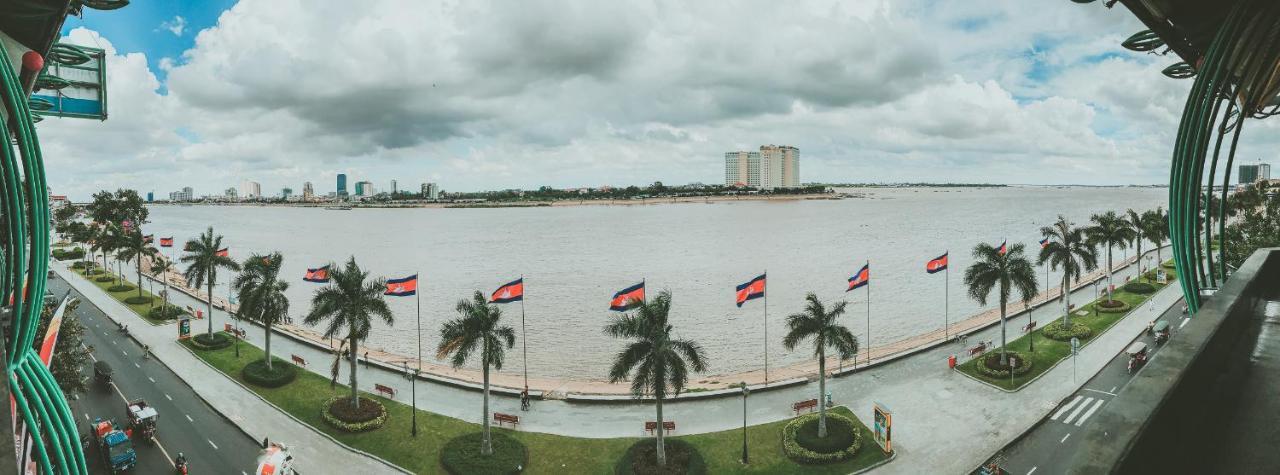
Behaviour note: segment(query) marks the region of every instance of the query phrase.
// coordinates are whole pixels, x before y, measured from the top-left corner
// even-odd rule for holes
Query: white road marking
[[[89,357],[95,362],[97,362],[98,361],[96,357],[91,353],[89,353]]]
[[[148,378],[152,384],[156,383],[156,382],[153,377],[148,377]]]
[[[1118,387],[1112,386],[1114,387],[1110,389],[1111,393],[1115,393],[1115,392],[1117,388]]]
[[[117,341],[116,340],[112,340],[112,343],[113,345],[117,345]]]
[[[1089,409],[1076,421],[1075,426],[1081,426],[1105,401],[1099,398],[1096,403]]]
[[[1066,424],[1070,424],[1081,411],[1092,402],[1094,398],[1088,396],[1083,403],[1075,407],[1075,408],[1062,422]]]
[[[1063,437],[1060,441],[1060,443],[1064,443],[1071,434],[1069,433]]]
[[[89,420],[89,417],[87,413],[82,413],[85,419],[88,420]]]
[[[140,369],[140,365],[137,363],[132,363],[134,364],[136,368]]]
[[[166,393],[166,394],[163,395],[170,401],[172,401],[173,400],[171,396]]]
[[[128,356],[128,353],[127,352],[122,350],[122,353],[125,355],[123,356]]]
[[[1078,395],[1072,401],[1065,405],[1057,412],[1050,417],[1051,420],[1057,420],[1061,416],[1068,411],[1078,402],[1084,397]]]
[[[1183,327],[1190,321],[1189,318],[1184,318],[1183,322],[1179,325],[1179,329],[1181,329]]]
[[[1105,394],[1112,396],[1115,396],[1115,394],[1111,392],[1104,391],[1087,388],[1084,388],[1084,390]]]
[[[219,448],[210,440],[207,440],[210,445],[216,450]]]
[[[177,468],[173,458],[169,456],[167,452],[161,444],[158,438],[154,438],[154,441],[157,447],[161,450],[164,455],[166,460],[171,466]]]
[[[1026,475],[1032,475],[1038,468],[1038,466],[1035,467],[1034,467],[1029,471],[1028,471]]]
[[[192,418],[188,415],[184,414],[184,415],[188,420],[190,422],[194,422]]]

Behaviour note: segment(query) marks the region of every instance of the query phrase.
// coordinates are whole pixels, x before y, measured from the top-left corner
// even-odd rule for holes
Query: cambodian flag
[[[640,305],[644,302],[645,296],[645,284],[642,280],[642,282],[622,290],[615,293],[611,301],[610,310],[617,311],[627,311]]]
[[[149,243],[153,241],[154,237],[154,235],[151,234],[143,236],[143,239],[145,243]]]
[[[753,279],[736,287],[736,306],[741,307],[746,301],[765,296],[766,286],[766,274],[761,274]]]
[[[229,248],[223,248],[216,251],[216,255],[222,257],[228,257],[229,255]]]
[[[330,281],[328,273],[329,271],[329,266],[328,265],[318,268],[308,268],[304,277],[304,281],[319,283],[326,283]]]
[[[1007,245],[1007,240],[1006,240],[1001,243],[1001,245],[997,248],[997,252],[1000,256],[1001,255],[1007,254],[1008,250]]]
[[[929,261],[926,265],[926,271],[931,274],[939,272],[947,269],[948,259],[948,253],[944,253],[943,255]]]
[[[848,287],[846,291],[851,291],[869,284],[869,263],[864,265],[861,269],[848,279]]]
[[[1049,242],[1049,238],[1045,238],[1041,240],[1039,242],[1041,248],[1043,248],[1047,247]]]
[[[164,238],[166,237],[161,237],[158,244],[162,247],[173,247],[173,237]]]
[[[418,279],[417,273],[408,277],[397,279],[391,279],[386,281],[386,290],[383,295],[394,296],[409,296],[416,295],[416,291]]]
[[[498,288],[492,293],[490,303],[506,303],[522,301],[523,297],[523,279],[521,278],[503,285]]]

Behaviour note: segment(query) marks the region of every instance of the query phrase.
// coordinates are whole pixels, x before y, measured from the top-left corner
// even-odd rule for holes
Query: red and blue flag
[[[765,296],[766,286],[766,274],[761,274],[753,279],[736,287],[736,306],[741,307],[747,301]]]
[[[848,287],[846,291],[851,291],[869,284],[869,263],[864,265],[861,269],[848,279]]]
[[[492,294],[490,300],[491,303],[506,303],[522,301],[523,297],[523,279],[521,278],[503,285],[496,289]]]
[[[218,250],[217,250],[215,254],[220,257],[228,257],[229,255],[229,248],[223,248]]]
[[[327,265],[319,268],[311,268],[307,269],[303,280],[310,282],[321,283],[326,283],[330,281],[328,273],[330,266]]]
[[[159,245],[162,247],[173,247],[173,237],[161,237],[159,240]]]
[[[386,281],[386,290],[383,295],[394,296],[409,296],[416,295],[416,291],[419,277],[415,274],[408,277],[397,279],[390,279]]]
[[[939,272],[947,269],[948,261],[948,253],[944,253],[944,254],[927,262],[926,267],[926,271],[931,274]]]
[[[1041,240],[1040,239],[1039,243],[1042,249],[1048,246],[1049,242],[1049,238],[1045,238]]]
[[[642,280],[642,282],[619,291],[615,293],[611,301],[610,310],[617,311],[627,311],[640,305],[644,302],[645,296],[645,284]]]
[[[1006,240],[1001,243],[1001,245],[997,248],[997,252],[999,255],[1003,255],[1007,254],[1008,250],[1007,245],[1007,240]]]

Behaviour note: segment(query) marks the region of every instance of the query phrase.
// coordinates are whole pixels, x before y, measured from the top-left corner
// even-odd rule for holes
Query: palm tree
[[[481,455],[489,455],[493,453],[490,431],[489,404],[490,367],[496,370],[501,370],[505,357],[505,350],[513,347],[515,340],[514,330],[510,326],[500,325],[501,311],[496,305],[490,305],[483,293],[477,290],[470,299],[460,299],[456,305],[458,317],[443,324],[440,331],[441,340],[437,348],[437,358],[441,359],[452,356],[451,363],[454,368],[460,368],[479,349],[483,375],[483,394],[482,415],[483,427]]]
[[[119,257],[127,261],[132,259],[136,261],[138,296],[142,298],[142,290],[141,286],[142,278],[142,261],[143,257],[148,257],[153,258],[159,253],[156,249],[150,245],[150,241],[144,237],[139,226],[128,231],[124,231],[120,237],[120,246]]]
[[[111,267],[107,258],[119,248],[120,242],[119,237],[120,231],[117,226],[111,224],[107,224],[96,233],[95,241],[99,250],[103,251],[103,266],[110,274]]]
[[[289,302],[284,292],[289,288],[289,283],[278,279],[283,258],[279,251],[268,255],[254,254],[241,264],[242,272],[231,282],[240,304],[238,317],[258,322],[264,326],[264,336],[265,364],[268,371],[272,370],[271,342],[272,326],[284,320],[288,316]]]
[[[151,262],[149,270],[153,275],[160,275],[165,286],[163,298],[163,308],[167,313],[168,303],[168,284],[167,275],[172,269],[172,263],[162,255],[157,255]],[[154,289],[152,289],[154,295]]]
[[[630,379],[632,396],[638,399],[651,394],[656,403],[657,464],[665,467],[666,460],[663,423],[663,403],[669,392],[677,397],[688,382],[689,369],[701,374],[707,370],[707,360],[700,345],[692,340],[675,338],[672,334],[673,326],[668,322],[671,303],[671,293],[664,289],[655,299],[641,303],[633,311],[614,320],[604,327],[604,333],[614,338],[632,340],[614,357],[609,376],[612,383]]]
[[[378,317],[388,325],[394,324],[394,318],[383,296],[386,286],[385,279],[368,279],[369,273],[360,269],[352,256],[344,267],[334,269],[331,273],[331,284],[316,291],[312,299],[312,310],[303,321],[309,325],[316,325],[328,321],[323,337],[330,338],[341,335],[345,330],[346,336],[343,340],[349,344],[351,403],[353,408],[359,408],[357,369],[358,342],[368,337],[373,316]]]
[[[1143,227],[1146,238],[1152,242],[1157,252],[1157,265],[1163,265],[1162,252],[1162,244],[1169,236],[1169,230],[1168,215],[1164,212],[1162,208],[1158,207],[1157,209],[1143,213]]]
[[[965,272],[964,281],[970,296],[985,306],[988,296],[993,288],[998,289],[1001,322],[1001,342],[1000,365],[1007,365],[1005,320],[1007,315],[1006,306],[1015,287],[1020,294],[1023,302],[1029,301],[1038,291],[1035,270],[1024,254],[1025,246],[1019,243],[1008,246],[1008,252],[1002,253],[996,248],[987,244],[980,244],[974,247],[973,254],[975,261]]]
[[[1052,225],[1041,228],[1041,234],[1050,240],[1040,251],[1037,264],[1048,262],[1051,268],[1055,270],[1062,269],[1063,273],[1061,288],[1065,311],[1063,325],[1070,326],[1070,284],[1073,279],[1077,280],[1086,272],[1094,270],[1097,266],[1096,249],[1085,240],[1083,228],[1076,228],[1060,214],[1058,221]]]
[[[1108,301],[1112,299],[1112,246],[1123,246],[1133,239],[1133,231],[1128,221],[1112,210],[1105,213],[1092,215],[1091,220],[1094,224],[1089,227],[1085,228],[1085,235],[1089,244],[1094,247],[1105,246],[1107,262],[1107,287],[1106,292]]]
[[[179,260],[187,265],[184,275],[187,282],[198,289],[202,284],[207,286],[208,297],[207,306],[208,334],[213,335],[212,310],[213,290],[219,268],[238,271],[240,266],[229,257],[218,252],[222,249],[222,235],[214,235],[212,226],[197,238],[189,239],[183,248],[185,253]]]
[[[1130,208],[1125,212],[1125,218],[1131,231],[1130,237],[1132,245],[1136,247],[1138,268],[1141,269],[1142,249],[1143,240],[1146,239],[1146,232],[1141,214]],[[1139,279],[1142,277],[1140,271]]]
[[[829,346],[837,352],[841,360],[853,357],[858,349],[857,338],[843,325],[836,322],[844,314],[847,302],[841,300],[828,311],[815,294],[811,292],[806,295],[806,305],[803,311],[786,317],[788,332],[783,338],[784,347],[789,351],[794,350],[796,346],[812,336],[814,345],[814,355],[819,359],[819,413],[818,434],[819,438],[827,436],[826,406],[822,401],[825,395],[826,361],[826,351]]]

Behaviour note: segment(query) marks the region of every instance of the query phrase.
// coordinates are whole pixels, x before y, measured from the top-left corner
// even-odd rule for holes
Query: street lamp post
[[[747,398],[750,391],[745,382],[741,382],[741,387],[743,399],[743,434],[742,457],[742,464],[749,464],[747,437]]]
[[[1098,299],[1099,299],[1098,284],[1100,280],[1094,280],[1093,285],[1095,292],[1095,300],[1093,305],[1094,313],[1095,318],[1098,313],[1098,308],[1099,304]]]

